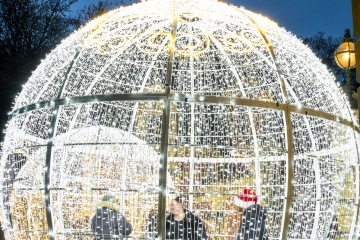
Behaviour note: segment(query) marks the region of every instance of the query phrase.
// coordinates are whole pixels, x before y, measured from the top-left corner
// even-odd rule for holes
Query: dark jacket
[[[192,213],[184,208],[185,216],[182,221],[176,221],[173,214],[170,214],[166,219],[166,239],[169,240],[179,239],[196,240],[206,240],[207,236],[205,227],[200,218],[197,217]],[[149,233],[153,233],[156,232],[157,222],[157,218],[155,217],[150,218]],[[156,238],[158,234],[154,234],[152,238]]]
[[[254,204],[249,207],[243,212],[241,225],[240,226],[237,238],[237,240],[268,240],[268,238],[266,230],[266,221],[267,213],[266,209],[261,206],[258,204]]]
[[[120,213],[118,211],[114,204],[107,202],[101,202],[97,208],[95,216],[92,218],[92,222],[91,226],[92,230],[95,234],[95,239],[98,240],[121,239],[122,236],[126,236],[131,234],[132,230],[132,225],[126,221],[125,217]]]
[[[330,229],[326,239],[329,240],[333,240],[335,239],[338,232],[338,219],[336,215],[334,215],[332,221],[330,225]]]

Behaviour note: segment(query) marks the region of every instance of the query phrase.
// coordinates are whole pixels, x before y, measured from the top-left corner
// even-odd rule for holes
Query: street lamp
[[[349,72],[349,70],[354,68],[356,67],[355,50],[355,45],[352,38],[351,39],[350,30],[346,28],[345,32],[344,37],[342,40],[342,42],[338,47],[335,52],[335,59],[336,63],[340,68],[345,69]]]
[[[355,49],[355,45],[353,40],[351,37],[350,33],[350,29],[346,29],[345,32],[344,37],[342,40],[342,42],[338,47],[335,52],[334,57],[337,65],[341,68],[346,70],[346,79],[345,90],[348,95],[348,96],[352,96],[352,91],[353,85],[351,81],[351,75],[350,70],[356,67]],[[360,94],[360,86],[357,90],[357,93]],[[357,96],[358,102],[358,110],[359,108],[359,96]],[[358,120],[360,123],[360,118],[359,116],[360,112],[358,112]]]

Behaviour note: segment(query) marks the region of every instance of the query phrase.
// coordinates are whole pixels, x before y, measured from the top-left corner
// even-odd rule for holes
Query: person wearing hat
[[[170,210],[170,215],[166,219],[166,239],[169,240],[187,239],[190,240],[206,240],[207,236],[205,227],[200,218],[196,216],[191,212],[183,207],[183,200],[179,197],[177,197],[171,201]],[[149,232],[152,233],[156,232],[157,220],[156,216],[153,216],[150,220],[149,228]],[[157,234],[154,235],[157,237]]]
[[[261,205],[257,203],[258,199],[256,193],[250,189],[246,188],[239,194],[240,195],[235,197],[234,204],[239,207],[239,210],[243,212],[242,215],[242,219],[240,227],[237,236],[237,240],[268,240],[266,229],[266,221],[267,213],[266,209],[261,206]]]
[[[126,221],[125,217],[119,212],[118,208],[115,203],[115,197],[112,195],[105,195],[102,199],[97,208],[96,213],[92,219],[91,229],[95,235],[95,240],[99,240],[122,239],[123,236],[127,236],[131,234],[132,230],[132,225]]]

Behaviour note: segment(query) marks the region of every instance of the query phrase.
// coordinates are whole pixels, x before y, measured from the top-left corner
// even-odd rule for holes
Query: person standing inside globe
[[[95,240],[101,240],[120,239],[131,234],[132,232],[132,225],[126,221],[125,217],[119,212],[118,208],[115,203],[115,197],[112,195],[104,195],[101,202],[99,203],[95,214],[92,219],[91,229],[94,234],[95,232]]]
[[[205,227],[201,220],[191,212],[183,207],[183,200],[179,197],[177,197],[171,201],[170,210],[171,214],[167,217],[166,222],[166,239],[180,239],[203,240],[207,239],[207,236]]]
[[[179,197],[177,197],[171,201],[170,210],[170,215],[167,216],[166,221],[166,239],[169,240],[187,239],[188,240],[207,240],[207,235],[204,223],[196,216],[190,211],[183,207],[183,200]],[[148,229],[149,233],[149,238],[153,239],[158,237],[158,234],[156,233],[157,223],[157,218],[155,214],[150,217]]]
[[[244,188],[242,192],[234,198],[234,203],[239,209],[242,213],[242,219],[241,224],[239,230],[237,234],[237,240],[268,240],[266,228],[266,224],[267,212],[265,208],[258,204],[258,200],[257,196],[255,192],[248,188]]]

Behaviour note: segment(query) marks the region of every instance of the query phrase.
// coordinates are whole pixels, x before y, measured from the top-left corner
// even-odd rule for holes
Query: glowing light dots
[[[358,221],[359,178],[358,157],[359,130],[348,104],[336,85],[333,77],[309,49],[294,36],[260,15],[213,0],[151,0],[112,11],[94,20],[67,38],[43,60],[18,95],[8,123],[1,154],[1,205],[3,225],[7,239],[95,239],[90,222],[105,194],[114,196],[116,207],[132,226],[132,239],[153,239],[157,234],[157,219],[163,220],[169,213],[171,200],[179,196],[188,216],[200,218],[209,239],[234,239],[243,223],[233,199],[247,187],[255,192],[259,203],[267,214],[265,227],[269,239],[324,239],[332,234],[338,239],[355,239],[359,231]],[[165,199],[166,209],[158,207]]]

